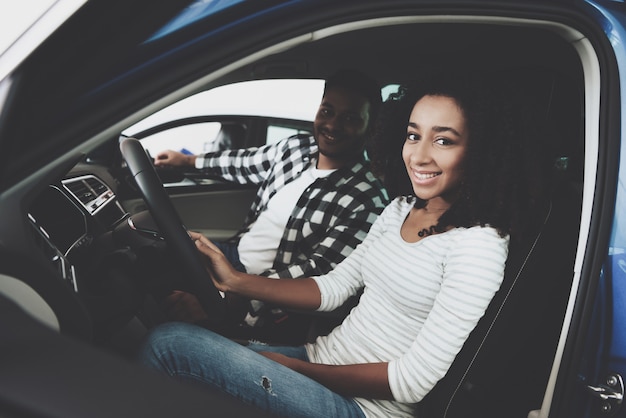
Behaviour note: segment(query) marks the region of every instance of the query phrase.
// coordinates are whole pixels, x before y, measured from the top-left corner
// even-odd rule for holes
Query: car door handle
[[[609,416],[615,414],[621,407],[624,394],[624,386],[622,377],[618,374],[610,374],[606,380],[606,384],[597,386],[587,385],[587,389],[590,394],[602,400],[601,407],[602,412],[609,415]]]
[[[623,400],[623,394],[606,387],[602,386],[597,386],[588,385],[587,387],[590,393],[597,397],[598,397],[604,400],[615,400],[619,401]]]

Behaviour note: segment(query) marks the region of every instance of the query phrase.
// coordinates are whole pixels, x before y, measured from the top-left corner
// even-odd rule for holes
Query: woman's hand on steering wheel
[[[198,249],[206,261],[207,265],[207,269],[217,289],[223,292],[230,292],[234,291],[234,284],[236,280],[237,270],[231,264],[219,248],[207,238],[200,233],[189,231],[189,234]]]

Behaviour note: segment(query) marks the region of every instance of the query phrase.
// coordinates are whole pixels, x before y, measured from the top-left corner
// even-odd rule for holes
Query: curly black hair
[[[449,97],[454,99],[462,110],[466,119],[469,135],[467,153],[464,159],[464,178],[460,187],[459,197],[431,228],[430,232],[441,232],[450,227],[492,226],[503,236],[525,230],[533,215],[544,202],[548,192],[550,159],[545,153],[538,152],[541,129],[532,113],[512,84],[491,74],[463,73],[439,73],[428,77],[421,78],[419,82],[404,86],[384,102],[368,145],[372,168],[382,179],[391,198],[399,196],[411,196],[417,208],[422,207],[427,203],[414,196],[401,154],[406,137],[408,119],[415,103],[421,98],[428,95]]]

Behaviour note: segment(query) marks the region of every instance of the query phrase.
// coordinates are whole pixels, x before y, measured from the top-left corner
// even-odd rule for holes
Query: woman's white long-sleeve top
[[[399,231],[413,204],[405,198],[396,198],[384,211],[374,224],[366,238],[349,257],[328,274],[315,278],[321,292],[322,301],[319,310],[328,311],[340,306],[348,297],[363,289],[360,301],[343,323],[327,336],[318,338],[314,344],[306,345],[311,362],[336,365],[381,362],[388,362],[388,380],[395,401],[356,399],[368,417],[413,417],[415,404],[421,400],[445,374],[470,333],[484,313],[493,296],[502,283],[508,250],[508,237],[503,238],[491,227],[456,228],[443,233],[428,236],[414,243],[404,241]]]

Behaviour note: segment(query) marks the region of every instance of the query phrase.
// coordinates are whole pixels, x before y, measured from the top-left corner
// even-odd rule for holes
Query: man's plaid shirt
[[[326,274],[345,258],[364,238],[375,220],[389,202],[387,194],[381,183],[367,167],[364,160],[334,171],[327,177],[318,179],[306,189],[298,201],[288,221],[277,252],[272,269],[263,273],[268,276],[293,278]],[[259,184],[258,192],[242,228],[232,240],[237,240],[248,231],[278,189],[299,176],[301,172],[316,162],[317,144],[312,136],[295,135],[277,143],[256,148],[208,153],[198,162],[207,174],[241,184]]]

